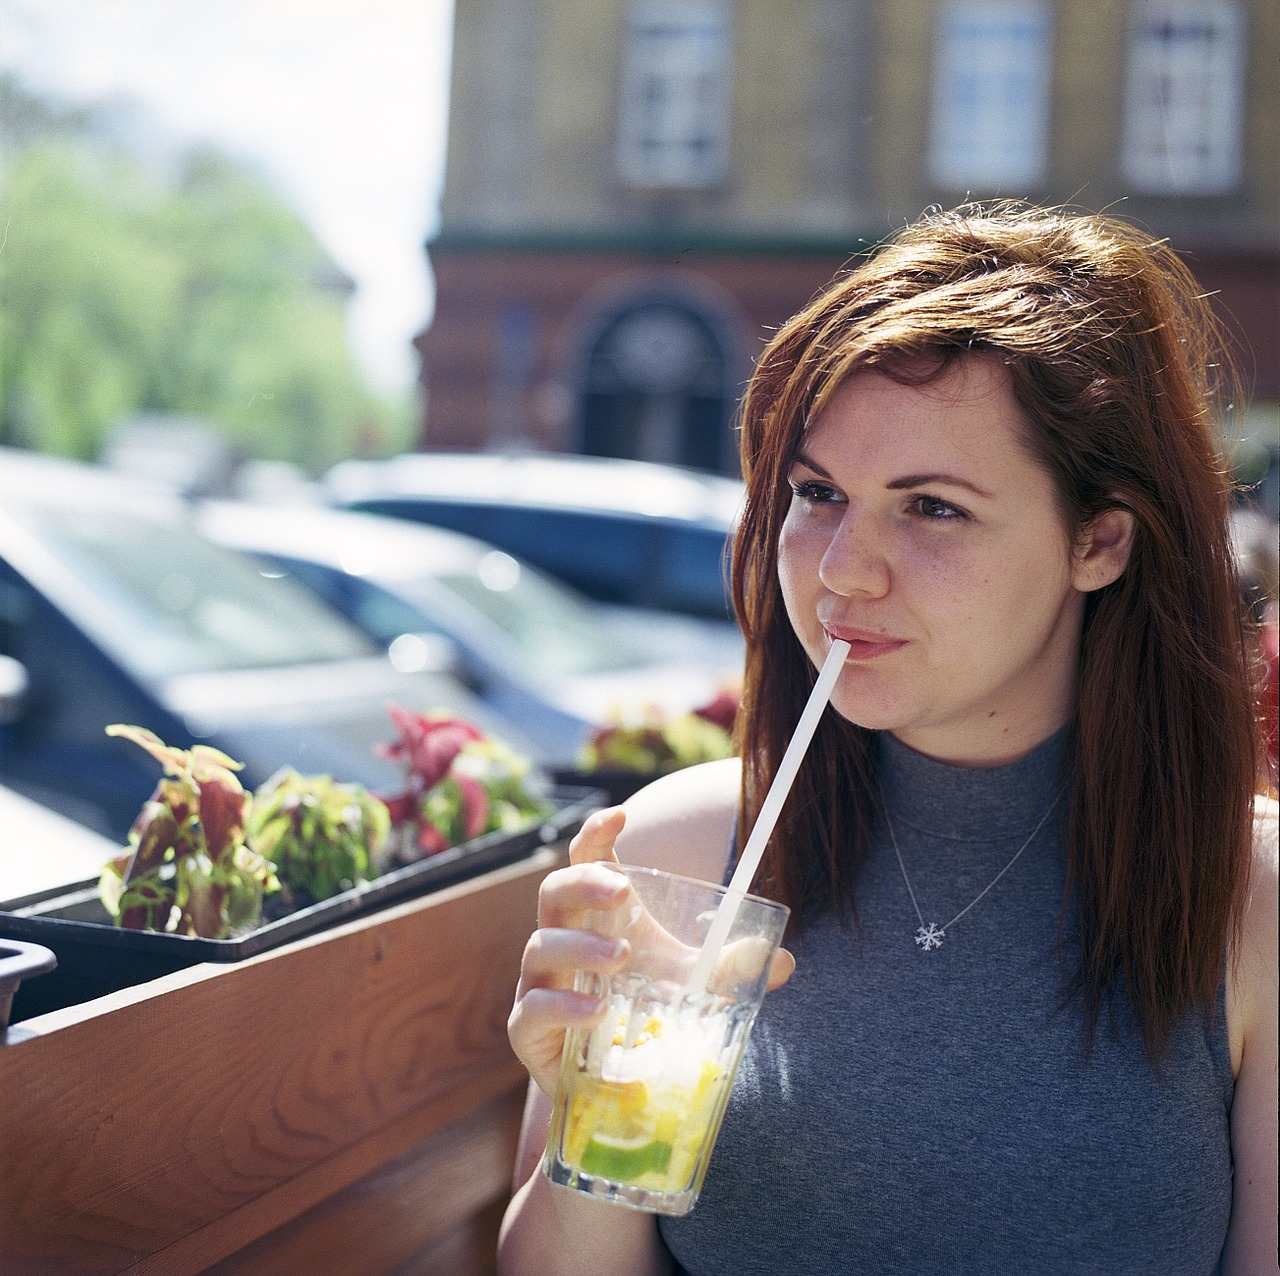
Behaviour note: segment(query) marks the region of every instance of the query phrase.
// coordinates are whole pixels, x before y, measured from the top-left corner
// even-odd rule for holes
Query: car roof
[[[149,518],[177,523],[182,517],[183,503],[170,486],[120,474],[86,462],[10,448],[0,448],[0,553],[22,572],[38,574],[44,590],[66,607],[84,593],[76,577],[43,542],[22,513],[73,508],[83,511],[138,512]]]
[[[63,507],[73,501],[84,508],[107,504],[118,508],[122,499],[146,508],[171,507],[174,511],[181,510],[181,502],[172,485],[126,474],[82,461],[6,447],[0,449],[0,510],[12,505],[33,506],[53,505]]]
[[[701,522],[727,529],[734,525],[744,496],[743,483],[725,476],[636,460],[523,452],[426,452],[405,454],[382,461],[351,460],[339,463],[325,476],[324,487],[340,503],[383,497],[435,496],[463,502],[486,502],[613,513]]]
[[[377,515],[306,504],[259,504],[221,500],[203,502],[197,513],[197,524],[203,532],[222,544],[243,550],[322,563],[355,575],[376,574],[379,579],[412,578],[429,565],[431,572],[470,572],[494,547],[463,534]]]

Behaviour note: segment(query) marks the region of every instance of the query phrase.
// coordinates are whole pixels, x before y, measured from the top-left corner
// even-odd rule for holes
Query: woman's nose
[[[819,578],[825,588],[838,595],[847,596],[858,594],[880,597],[889,591],[891,576],[889,561],[871,520],[850,507],[841,520],[819,563]]]

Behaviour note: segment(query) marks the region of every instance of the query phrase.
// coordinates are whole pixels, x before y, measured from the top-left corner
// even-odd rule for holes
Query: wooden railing
[[[535,923],[537,885],[562,854],[556,847],[514,866],[234,965],[202,965],[87,1004],[15,1024],[0,1048],[0,1274],[42,1276],[127,1272],[162,1276],[340,1272],[345,1276],[426,1273],[485,1276],[493,1272],[496,1231],[508,1191],[526,1079],[506,1040],[505,1025],[525,939]]]

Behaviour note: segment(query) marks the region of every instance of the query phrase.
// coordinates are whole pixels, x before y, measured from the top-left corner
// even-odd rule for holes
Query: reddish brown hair
[[[1077,901],[1082,956],[1064,991],[1082,998],[1090,1040],[1112,991],[1125,986],[1152,1059],[1159,1059],[1173,1024],[1192,1007],[1213,1007],[1247,872],[1258,759],[1246,636],[1228,529],[1230,485],[1210,404],[1223,402],[1224,344],[1213,316],[1185,265],[1168,246],[1113,218],[1001,204],[925,215],[846,273],[780,330],[760,359],[743,402],[741,451],[748,496],[733,553],[733,590],[748,650],[738,736],[744,761],[740,829],[750,828],[815,676],[785,614],[777,573],[777,539],[789,504],[788,471],[805,424],[851,374],[869,367],[911,384],[939,375],[958,358],[989,356],[1003,363],[1029,427],[1029,446],[1055,480],[1064,517],[1074,535],[1108,507],[1131,510],[1137,527],[1129,566],[1117,582],[1089,596],[1084,623],[1077,712],[1069,733],[1068,891]],[[870,733],[829,712],[824,716],[763,862],[757,888],[791,905],[798,927],[823,908],[851,909],[870,826]]]

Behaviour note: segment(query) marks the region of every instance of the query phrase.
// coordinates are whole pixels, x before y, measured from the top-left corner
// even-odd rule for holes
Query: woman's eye
[[[830,484],[815,480],[805,480],[791,483],[791,489],[794,496],[800,500],[810,504],[822,504],[834,502],[840,499],[838,491]]]
[[[912,512],[928,520],[939,521],[959,520],[967,518],[965,512],[955,505],[935,497],[922,494],[912,497],[910,508]]]

